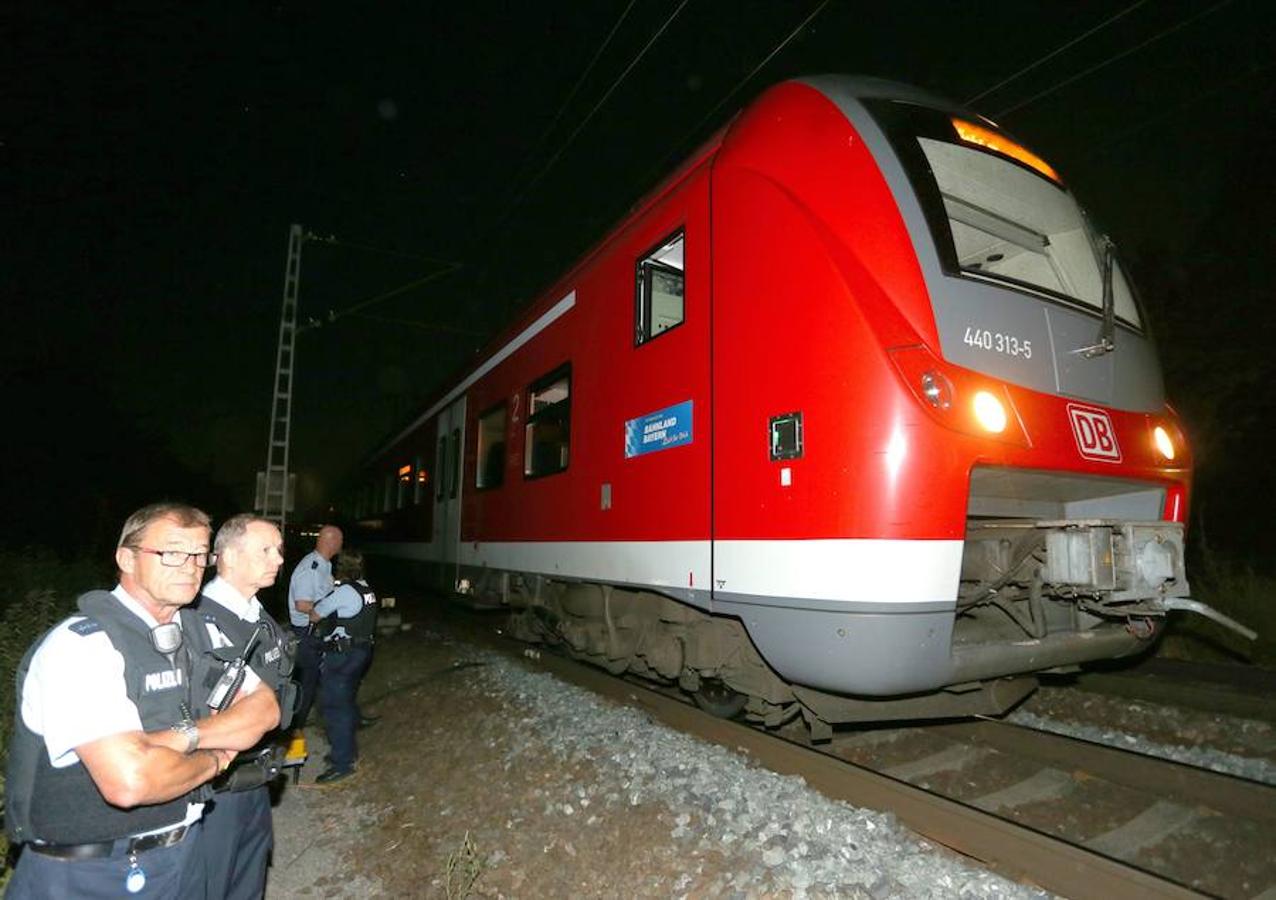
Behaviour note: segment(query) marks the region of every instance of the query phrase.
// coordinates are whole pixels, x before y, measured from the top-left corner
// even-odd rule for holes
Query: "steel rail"
[[[527,662],[581,687],[630,706],[635,704],[673,728],[732,749],[742,750],[767,768],[778,773],[800,775],[812,787],[832,799],[893,813],[902,823],[925,838],[979,861],[1004,875],[1072,898],[1183,898],[1204,896],[1189,888],[1123,862],[815,750],[738,723],[710,717],[690,705],[574,660],[543,651]]]

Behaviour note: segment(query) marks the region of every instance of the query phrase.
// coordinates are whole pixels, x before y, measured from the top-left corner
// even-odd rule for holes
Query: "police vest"
[[[352,617],[339,619],[339,623],[351,638],[357,640],[371,640],[375,635],[379,603],[375,594],[366,582],[361,580],[335,581],[334,591],[344,585],[348,585],[358,592],[362,601],[359,612]]]
[[[27,728],[21,713],[21,692],[35,651],[44,641],[43,637],[28,649],[18,668],[14,735],[9,748],[5,788],[7,833],[12,843],[34,840],[58,844],[91,843],[119,839],[182,822],[194,792],[164,803],[123,809],[107,804],[82,761],[57,769],[50,764],[44,739]],[[160,731],[182,720],[184,703],[195,719],[208,715],[206,681],[217,674],[210,662],[211,643],[202,624],[190,609],[179,610],[184,644],[170,659],[153,648],[149,627],[107,591],[94,591],[79,597],[78,606],[84,619],[68,627],[83,638],[103,631],[124,660],[124,678],[128,698],[136,705],[144,731]]]
[[[214,652],[224,663],[238,656],[259,626],[265,626],[249,662],[250,668],[275,692],[280,708],[280,730],[289,728],[297,696],[296,684],[290,679],[295,659],[295,636],[283,630],[273,618],[262,608],[258,622],[249,622],[215,601],[201,595],[195,608],[202,622],[211,623],[232,642],[232,646]]]

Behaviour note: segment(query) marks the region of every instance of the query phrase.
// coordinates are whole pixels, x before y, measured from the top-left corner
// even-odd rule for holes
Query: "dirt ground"
[[[665,810],[644,804],[633,807],[598,782],[589,759],[560,764],[549,752],[537,753],[535,740],[509,726],[521,715],[493,695],[484,695],[473,685],[474,666],[460,645],[421,624],[377,644],[376,657],[360,695],[364,711],[383,716],[377,724],[361,733],[357,776],[329,788],[312,785],[327,748],[320,728],[307,729],[310,757],[297,786],[287,785],[275,810],[276,846],[268,897],[333,897],[670,896],[691,893],[742,864],[713,852],[693,857],[669,835],[679,824]]]
[[[733,853],[725,843],[704,850],[677,838],[689,825],[661,803],[630,803],[623,786],[610,783],[586,756],[565,761],[545,747],[527,725],[527,712],[514,707],[507,696],[484,688],[472,643],[476,631],[493,632],[504,620],[491,614],[480,621],[447,613],[439,618],[437,610],[380,643],[360,696],[364,710],[381,716],[380,722],[361,733],[357,776],[330,788],[313,785],[327,749],[320,727],[308,728],[311,756],[297,785],[286,785],[275,810],[276,848],[267,897],[528,897],[733,896],[732,873],[758,869],[757,854]],[[1253,755],[1258,745],[1271,749],[1272,734],[1237,734],[1234,724],[1190,712],[1165,723],[1162,710],[1131,708],[1131,703],[1068,690],[1044,690],[1031,701],[1042,715],[1146,731],[1157,738],[1208,744]]]

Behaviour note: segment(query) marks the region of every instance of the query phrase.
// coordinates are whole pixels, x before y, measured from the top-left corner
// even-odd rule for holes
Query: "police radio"
[[[225,711],[245,680],[248,661],[260,638],[264,626],[259,622],[239,655],[229,662],[210,692],[206,704],[214,711]]]

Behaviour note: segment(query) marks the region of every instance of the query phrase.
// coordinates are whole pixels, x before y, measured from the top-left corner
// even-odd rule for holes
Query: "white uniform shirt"
[[[311,623],[307,614],[297,610],[295,604],[298,599],[317,602],[332,592],[333,584],[331,561],[325,558],[316,551],[310,551],[298,564],[291,575],[289,587],[288,600],[289,615],[291,624],[298,627],[303,627]]]
[[[228,582],[217,576],[201,589],[202,595],[226,609],[245,622],[255,623],[261,620],[263,613],[262,606],[256,597],[245,598]],[[233,642],[214,623],[204,622],[215,649],[232,646]],[[246,693],[255,689],[261,680],[258,674],[250,667],[246,671],[245,680],[240,692]],[[278,651],[268,650],[265,657],[267,662],[274,662],[278,656]],[[263,638],[268,648],[271,640]]]
[[[69,630],[70,626],[84,620],[86,616],[73,616],[53,629],[33,655],[22,689],[21,713],[25,724],[34,733],[43,737],[51,765],[58,769],[80,762],[75,747],[109,736],[143,729],[138,709],[127,694],[124,657],[115,649],[104,629],[82,636]],[[160,623],[118,584],[111,594],[152,629]],[[189,803],[185,824],[197,821],[202,814],[203,803]]]

